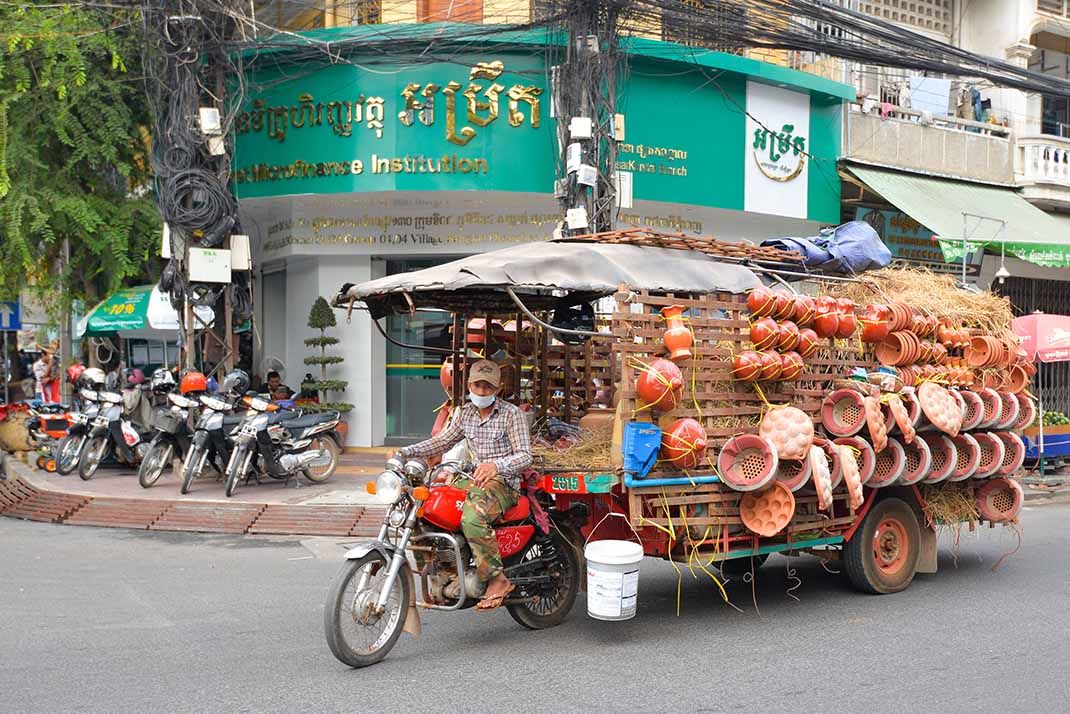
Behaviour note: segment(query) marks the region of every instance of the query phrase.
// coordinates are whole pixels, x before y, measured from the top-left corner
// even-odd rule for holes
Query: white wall
[[[355,408],[347,416],[349,428],[346,446],[381,446],[385,436],[386,389],[385,384],[385,341],[372,325],[367,311],[354,310],[348,323],[345,311],[336,309],[338,325],[328,332],[342,341],[334,349],[346,359],[342,364],[328,367],[328,378],[348,380],[349,384],[345,394],[332,394],[329,398],[354,404]],[[302,360],[313,353],[313,349],[305,346],[302,340],[319,334],[306,324],[312,304],[319,295],[330,300],[344,282],[360,283],[377,277],[372,271],[382,272],[385,266],[368,256],[344,256],[292,258],[287,261],[285,310],[275,314],[266,314],[264,319],[285,329],[286,384],[297,390],[306,371],[319,377],[319,368],[305,365]]]

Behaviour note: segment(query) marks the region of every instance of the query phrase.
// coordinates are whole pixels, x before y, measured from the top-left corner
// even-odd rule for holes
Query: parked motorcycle
[[[95,389],[81,388],[78,393],[83,405],[81,409],[70,412],[71,422],[66,434],[55,446],[56,471],[61,475],[67,475],[73,472],[78,466],[84,446],[88,439],[90,428],[90,424],[96,417],[100,408],[99,395]]]
[[[155,484],[176,455],[183,460],[190,449],[191,435],[188,425],[191,411],[197,407],[197,401],[172,391],[166,395],[169,407],[157,413],[154,422],[155,433],[151,440],[149,447],[139,467],[138,477],[140,485],[144,488],[149,488]]]
[[[94,476],[99,466],[109,455],[114,454],[120,463],[130,466],[137,466],[149,449],[146,440],[147,431],[124,416],[124,394],[111,391],[102,391],[98,393],[101,403],[100,409],[92,421],[88,437],[79,460],[79,475],[84,480],[89,480]]]
[[[334,472],[341,449],[341,440],[336,430],[340,418],[338,412],[327,412],[304,414],[299,411],[281,409],[278,405],[256,397],[248,396],[242,399],[248,410],[246,416],[234,431],[234,445],[226,469],[225,494],[232,497],[240,480],[256,477],[258,481],[261,472],[276,480],[288,481],[299,473],[314,483],[326,481]],[[257,456],[260,464],[253,464]]]
[[[219,395],[202,394],[197,397],[199,414],[186,456],[183,460],[181,494],[189,494],[193,484],[213,457],[219,464],[220,471],[224,470],[224,465],[230,453],[230,447],[226,433],[241,420],[231,416],[235,408],[234,402]]]
[[[417,565],[424,609],[459,610],[478,603],[473,559],[461,530],[461,514],[467,492],[441,479],[451,471],[467,477],[473,468],[456,462],[446,462],[430,470],[425,462],[415,459],[404,463],[393,457],[369,489],[391,504],[375,540],[361,543],[346,553],[346,562],[330,590],[323,616],[328,647],[338,660],[353,667],[365,667],[385,658],[403,630],[418,624],[406,621],[416,617],[414,579],[407,555],[412,555]],[[575,532],[575,518],[550,506],[547,512],[553,524],[546,533],[538,526],[530,500],[525,496],[495,524],[495,533],[507,577],[517,588],[503,603],[514,620],[531,630],[552,627],[563,621],[574,603],[580,584],[580,562],[576,550],[560,533]]]

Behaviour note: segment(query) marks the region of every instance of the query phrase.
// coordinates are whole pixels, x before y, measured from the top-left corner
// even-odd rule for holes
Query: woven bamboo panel
[[[789,404],[799,407],[817,421],[823,396],[831,390],[833,380],[845,376],[856,367],[869,367],[876,362],[858,340],[827,341],[816,354],[807,359],[805,372],[793,381],[748,384],[731,379],[731,358],[737,352],[753,349],[749,336],[749,315],[744,296],[721,293],[697,297],[632,293],[626,297],[619,295],[611,326],[616,341],[612,347],[619,363],[618,383],[624,420],[656,421],[664,427],[681,417],[694,417],[702,423],[708,435],[708,463],[692,474],[713,473],[713,460],[720,447],[729,437],[743,433],[757,433],[760,418],[769,405]],[[675,409],[666,413],[656,413],[640,404],[635,389],[635,383],[644,364],[666,353],[661,340],[666,326],[659,310],[669,305],[680,305],[690,310],[688,321],[694,335],[691,358],[679,363],[685,382],[682,403]],[[669,464],[664,470],[659,465],[650,476],[677,475]]]

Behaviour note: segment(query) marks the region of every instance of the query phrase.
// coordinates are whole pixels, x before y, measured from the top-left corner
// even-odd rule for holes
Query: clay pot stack
[[[749,382],[785,381],[798,379],[804,371],[805,359],[816,352],[820,337],[811,326],[816,318],[815,300],[807,296],[771,291],[765,288],[755,288],[748,296],[748,308],[751,314],[750,337],[754,349],[742,352],[733,357],[732,374],[734,379]]]

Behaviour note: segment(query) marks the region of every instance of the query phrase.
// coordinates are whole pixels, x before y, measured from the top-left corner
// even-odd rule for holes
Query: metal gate
[[[1010,298],[1015,316],[1025,315],[1038,311],[1051,314],[1070,315],[1070,282],[1027,278],[1011,276],[1001,285],[993,284],[993,291]],[[1061,362],[1041,365],[1038,379],[1044,390],[1044,406],[1046,410],[1070,414],[1070,362]]]

